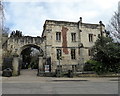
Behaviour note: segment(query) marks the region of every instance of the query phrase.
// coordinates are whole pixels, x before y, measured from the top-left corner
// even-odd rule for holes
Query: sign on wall
[[[45,72],[49,72],[49,65],[45,65]]]

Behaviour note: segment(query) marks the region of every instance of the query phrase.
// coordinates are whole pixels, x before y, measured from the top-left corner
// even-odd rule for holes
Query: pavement
[[[108,78],[104,77],[104,78],[87,77],[81,78],[82,77],[71,78],[67,78],[63,77],[59,78],[53,77],[39,77],[37,76],[37,72],[36,70],[32,70],[28,69],[29,70],[23,70],[21,71],[21,75],[16,77],[2,77],[2,79],[0,81],[2,81],[2,93],[5,94],[118,94],[118,78]]]

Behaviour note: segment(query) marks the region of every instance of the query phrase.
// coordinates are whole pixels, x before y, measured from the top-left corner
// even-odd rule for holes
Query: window
[[[57,49],[56,52],[57,50],[57,58],[58,60],[61,59],[62,53],[61,49]]]
[[[56,32],[56,39],[57,41],[61,41],[61,32]]]
[[[76,59],[76,54],[75,49],[71,49],[71,59]]]
[[[89,56],[93,56],[93,52],[92,49],[88,49],[88,54]]]
[[[93,42],[93,34],[89,34],[89,42]]]
[[[76,33],[71,33],[72,41],[73,42],[77,41],[76,40]]]

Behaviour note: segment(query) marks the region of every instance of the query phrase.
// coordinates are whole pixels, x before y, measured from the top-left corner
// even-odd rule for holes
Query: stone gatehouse
[[[39,50],[41,54],[39,58],[38,71],[40,75],[40,72],[45,72],[47,67],[49,69],[48,72],[55,72],[56,69],[59,64],[63,69],[64,70],[69,70],[73,68],[73,65],[76,71],[82,71],[83,69],[84,63],[88,60],[89,60],[92,55],[91,47],[93,46],[98,37],[103,35],[104,36],[106,35],[105,31],[105,27],[103,23],[101,21],[97,24],[91,24],[82,22],[82,18],[80,16],[80,20],[77,22],[60,21],[50,20],[46,20],[44,24],[43,29],[42,36],[40,37],[23,36],[19,37],[8,37],[8,38],[4,45],[5,45],[3,49],[3,56],[6,52],[10,52],[11,56],[12,55],[18,54],[17,55],[20,59],[21,55],[21,52],[25,49],[29,47],[33,47],[38,49]]]
[[[45,22],[43,31],[42,36],[46,38],[44,41],[45,45],[45,52],[47,57],[51,57],[51,68],[53,72],[59,64],[59,54],[60,56],[60,65],[64,66],[62,67],[66,67],[69,69],[71,69],[73,64],[79,67],[79,71],[81,71],[85,62],[90,59],[91,55],[92,55],[91,51],[91,47],[92,47],[99,36],[104,35],[105,37],[105,27],[100,20],[99,24],[94,24],[84,23],[83,24],[82,19],[80,16],[80,20],[77,22],[58,21],[52,20],[46,20]]]

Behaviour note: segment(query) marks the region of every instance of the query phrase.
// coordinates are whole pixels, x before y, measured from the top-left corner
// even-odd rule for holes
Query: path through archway
[[[26,45],[22,47],[22,50],[20,56],[22,59],[22,64],[20,66],[21,72],[22,70],[21,74],[22,74],[26,73],[25,74],[29,72],[26,72],[31,70],[29,69],[33,70],[36,70],[37,72],[39,65],[38,67],[39,61],[39,56],[43,56],[44,55],[42,50],[39,46],[33,45]],[[25,71],[26,70],[28,71]]]

